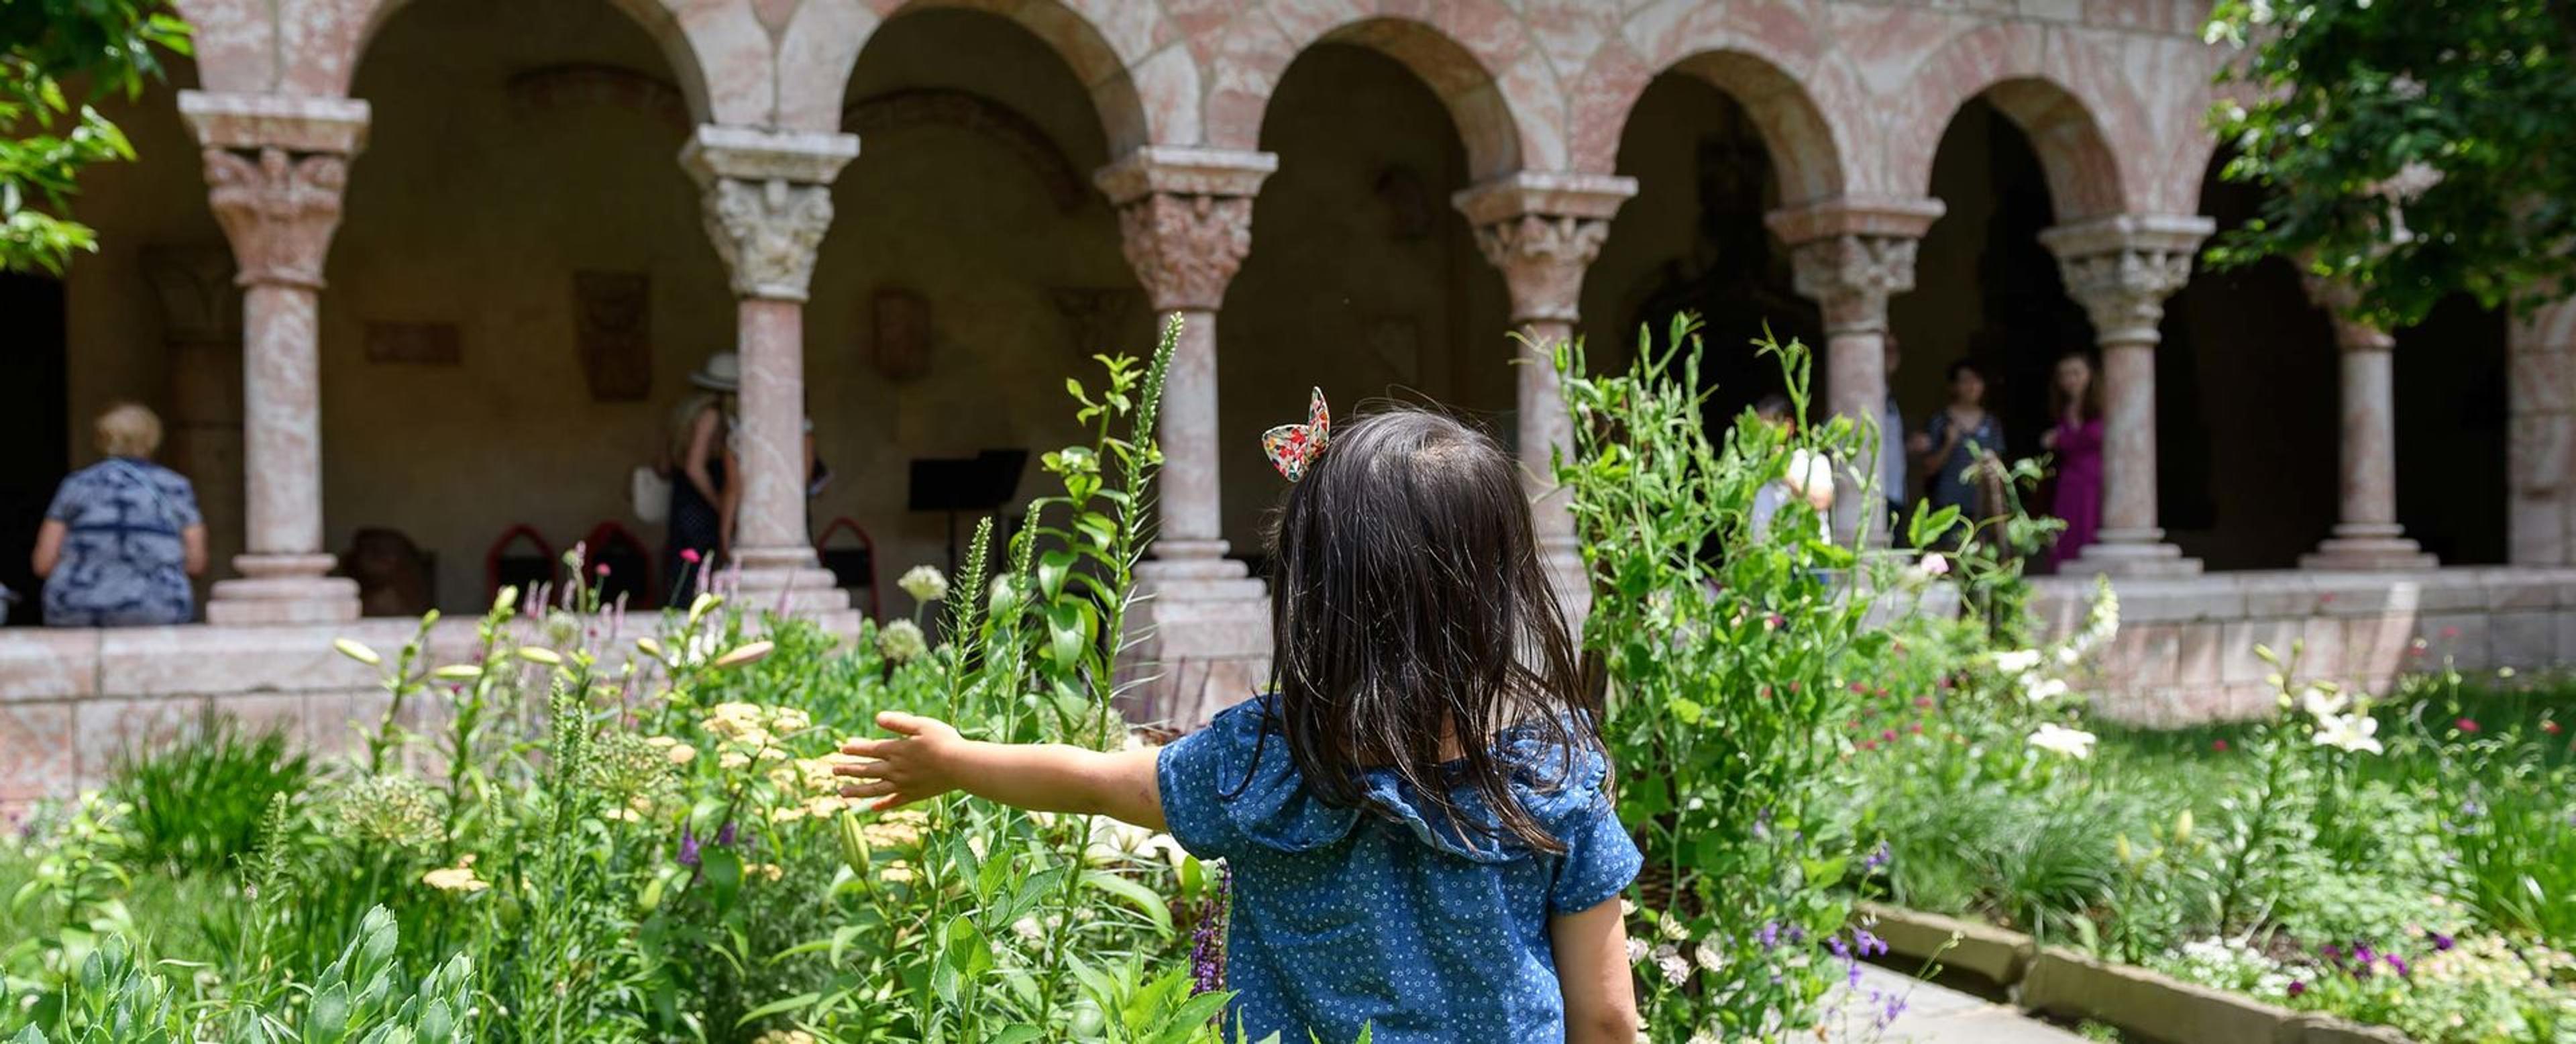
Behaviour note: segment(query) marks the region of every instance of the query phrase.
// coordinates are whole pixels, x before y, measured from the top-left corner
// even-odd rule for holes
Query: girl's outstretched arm
[[[1550,917],[1549,932],[1564,1004],[1567,1044],[1632,1044],[1638,1037],[1640,1025],[1620,899],[1614,896],[1584,911]]]
[[[1167,828],[1159,796],[1156,748],[1105,753],[1067,745],[1000,744],[963,739],[951,725],[930,718],[890,711],[878,714],[877,724],[901,738],[853,741],[842,746],[843,753],[872,760],[836,766],[834,774],[864,781],[842,786],[843,796],[877,798],[872,808],[891,808],[959,789],[985,799],[1033,811],[1106,815],[1159,832]]]

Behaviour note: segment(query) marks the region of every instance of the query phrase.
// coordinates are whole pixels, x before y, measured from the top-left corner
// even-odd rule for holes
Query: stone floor
[[[1858,990],[1839,989],[1827,1003],[1830,1011],[1846,996],[1851,998],[1844,1018],[1829,1020],[1823,1039],[1834,1044],[2078,1044],[2083,1038],[2048,1023],[2033,1018],[2012,1005],[1995,1003],[1884,968],[1863,964]],[[1884,1028],[1875,1025],[1875,1005],[1869,1001],[1871,994],[1904,996],[1905,1007],[1895,1020]]]

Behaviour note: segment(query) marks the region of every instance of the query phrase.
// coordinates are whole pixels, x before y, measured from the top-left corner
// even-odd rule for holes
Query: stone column
[[[2199,572],[2199,561],[2182,557],[2177,547],[2165,542],[2157,517],[2154,353],[2165,299],[2188,282],[2194,252],[2215,226],[2201,216],[2120,214],[2044,230],[2040,240],[2058,257],[2067,291],[2089,314],[2101,353],[2105,424],[2103,524],[2096,543],[2085,548],[2078,559],[2081,570],[2119,575],[2187,575]]]
[[[2315,570],[2394,570],[2434,568],[2438,563],[2414,541],[2404,537],[2396,516],[2392,353],[2395,339],[2384,330],[2349,315],[2357,299],[2352,287],[2308,276],[2304,285],[2311,300],[2330,313],[2341,362],[2340,515],[2330,537],[2300,562],[2303,568]]]
[[[358,616],[357,586],[352,580],[327,576],[337,560],[323,549],[318,342],[318,298],[327,251],[338,221],[348,161],[360,148],[370,115],[366,103],[352,99],[183,92],[178,103],[202,145],[212,210],[231,243],[243,292],[244,550],[232,563],[242,577],[215,583],[206,611],[211,624],[339,623]]]
[[[1796,290],[1819,302],[1825,329],[1825,360],[1829,412],[1873,428],[1882,422],[1888,390],[1885,356],[1888,299],[1913,288],[1916,247],[1945,207],[1938,199],[1835,200],[1772,212],[1765,221],[1790,248]],[[1832,520],[1837,541],[1885,543],[1885,518],[1878,505],[1905,491],[1881,489],[1880,463],[1875,459],[1844,468]],[[1880,452],[1901,452],[1905,431],[1881,432]]]
[[[1216,322],[1226,289],[1250,248],[1254,195],[1278,163],[1272,153],[1148,145],[1097,171],[1094,180],[1119,213],[1123,250],[1156,312],[1178,312],[1183,324],[1163,392],[1157,438],[1165,459],[1158,481],[1158,533],[1149,560],[1138,566],[1139,587],[1150,596],[1131,617],[1137,630],[1121,673],[1155,680],[1133,693],[1129,714],[1133,719],[1193,725],[1265,684],[1270,640],[1265,590],[1240,561],[1229,559],[1222,529]],[[1293,407],[1302,411],[1305,394],[1298,388]]]
[[[1512,320],[1523,336],[1517,347],[1517,443],[1532,506],[1538,549],[1567,614],[1578,620],[1588,613],[1590,593],[1568,495],[1555,483],[1554,454],[1571,448],[1571,426],[1553,367],[1553,349],[1574,337],[1585,270],[1597,255],[1616,210],[1638,190],[1633,178],[1553,172],[1518,172],[1462,190],[1452,199],[1472,226],[1480,250],[1502,273],[1509,293]]]
[[[803,446],[804,395],[802,310],[820,243],[833,217],[830,182],[859,149],[855,135],[780,131],[702,124],[679,156],[683,166],[702,187],[705,226],[730,271],[738,305],[738,353],[742,373],[734,445],[744,488],[730,557],[741,570],[741,590],[750,607],[802,611],[847,610],[849,599],[819,562],[807,524]]]

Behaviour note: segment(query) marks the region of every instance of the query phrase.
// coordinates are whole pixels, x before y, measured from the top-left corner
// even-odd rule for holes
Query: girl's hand
[[[852,741],[840,747],[843,754],[874,760],[834,766],[833,774],[867,781],[842,786],[840,793],[849,798],[878,798],[870,807],[875,810],[888,809],[944,794],[960,787],[950,762],[953,749],[963,742],[957,730],[942,721],[888,710],[876,716],[878,726],[906,738]]]

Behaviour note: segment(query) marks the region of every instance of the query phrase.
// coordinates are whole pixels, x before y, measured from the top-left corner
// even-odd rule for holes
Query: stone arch
[[[1005,18],[1039,38],[1060,56],[1089,93],[1113,156],[1150,143],[1185,142],[1197,136],[1198,70],[1177,30],[1163,15],[1161,5],[1130,0],[810,0],[798,8],[780,36],[777,123],[792,130],[840,130],[845,90],[861,52],[883,21],[912,10],[945,7],[979,10]]]
[[[1569,92],[1569,151],[1574,169],[1602,174],[1616,169],[1618,147],[1635,104],[1655,77],[1667,71],[1692,76],[1721,90],[1747,107],[1772,154],[1784,206],[1844,195],[1850,180],[1843,157],[1854,154],[1848,135],[1853,120],[1845,114],[1865,111],[1867,98],[1851,68],[1830,50],[1828,38],[1797,8],[1764,0],[1751,4],[1693,8],[1682,25],[1631,34],[1644,51],[1616,38],[1596,52]]]
[[[1948,42],[1917,67],[1905,86],[1887,98],[1884,190],[1913,196],[1928,191],[1933,159],[1958,109],[1972,98],[1984,97],[2024,131],[2040,158],[2060,224],[2120,212],[2154,212],[2159,199],[2142,169],[2159,146],[2136,96],[2118,80],[2120,64],[2072,35],[2025,23],[2005,23],[1974,29]]]
[[[1248,10],[1222,31],[1232,46],[1214,56],[1206,121],[1210,145],[1241,149],[1257,149],[1268,98],[1289,65],[1313,43],[1354,43],[1394,58],[1427,84],[1448,110],[1466,148],[1471,181],[1480,181],[1522,170],[1566,170],[1567,154],[1560,128],[1564,109],[1555,75],[1516,13],[1490,0],[1430,5],[1419,18],[1387,12],[1414,8],[1384,0],[1331,0],[1309,5],[1267,4]]]
[[[676,6],[680,0],[605,0],[613,8],[635,21],[659,46],[695,121],[760,124],[769,108],[767,68],[770,56],[767,36],[746,6],[738,4]],[[358,63],[384,24],[414,0],[285,0],[279,4],[277,33],[285,63],[277,75],[281,93],[329,96],[347,96]]]

